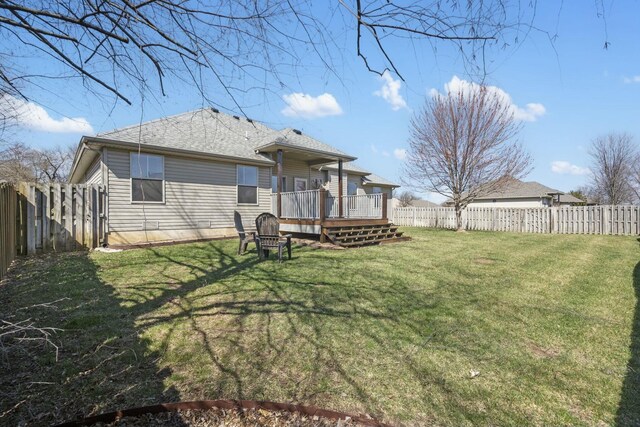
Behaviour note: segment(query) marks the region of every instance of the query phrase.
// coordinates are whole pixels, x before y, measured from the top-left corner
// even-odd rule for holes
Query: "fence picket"
[[[463,226],[468,230],[501,231],[539,233],[576,234],[640,235],[640,206],[613,206],[570,206],[531,208],[514,208],[468,207],[463,211]],[[395,207],[393,215],[395,225],[452,229],[456,227],[455,212],[453,207]]]

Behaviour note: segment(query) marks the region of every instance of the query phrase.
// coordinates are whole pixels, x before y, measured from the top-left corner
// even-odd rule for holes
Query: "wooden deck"
[[[330,241],[337,245],[349,247],[392,242],[406,240],[406,238],[402,237],[402,232],[398,232],[397,227],[390,223],[387,218],[372,219],[328,218],[323,220],[317,219],[289,219],[283,218],[279,220],[280,222],[280,231],[285,233],[318,235],[321,242]]]

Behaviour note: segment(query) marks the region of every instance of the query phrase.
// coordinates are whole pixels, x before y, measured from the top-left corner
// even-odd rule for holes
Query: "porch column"
[[[282,149],[278,149],[277,152],[277,217],[281,219],[282,207],[282,200],[281,196],[282,188],[283,160],[283,153]]]
[[[382,194],[382,207],[381,205],[382,213],[382,219],[387,220],[388,220],[388,210],[387,212],[388,204],[388,197],[386,192],[385,192],[383,193]]]
[[[338,199],[339,213],[339,218],[343,218],[343,162],[340,158],[338,161],[338,195],[339,201]]]

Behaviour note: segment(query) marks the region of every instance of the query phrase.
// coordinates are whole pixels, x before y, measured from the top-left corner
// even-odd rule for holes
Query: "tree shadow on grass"
[[[168,383],[175,384],[182,400],[230,398],[282,401],[317,405],[334,409],[389,417],[389,405],[394,405],[383,392],[385,370],[366,367],[366,358],[392,348],[398,355],[396,369],[422,384],[426,373],[411,358],[402,356],[403,347],[419,348],[425,341],[424,325],[433,321],[431,312],[439,303],[438,289],[429,292],[395,279],[393,271],[377,274],[373,283],[367,278],[354,285],[352,278],[340,277],[350,271],[338,269],[340,265],[355,265],[363,258],[360,251],[346,251],[323,258],[319,250],[296,248],[298,260],[279,264],[273,260],[260,263],[254,251],[242,257],[235,255],[232,244],[212,243],[192,246],[187,253],[165,248],[146,248],[149,258],[139,258],[141,267],[151,259],[156,263],[153,277],[131,289],[112,283],[119,291],[119,299],[129,305],[142,337],[152,340],[162,356],[158,368],[170,368],[172,374]],[[399,329],[406,337],[400,344],[387,342],[368,331],[374,324],[390,338]],[[414,315],[419,312],[423,314],[417,323]],[[361,345],[373,346],[364,350]]]
[[[635,267],[632,278],[636,301],[636,305],[631,334],[630,355],[626,370],[626,374],[622,388],[621,397],[616,417],[616,426],[636,426],[640,425],[640,261]]]
[[[392,269],[364,277],[344,277],[355,272],[346,266],[357,265],[372,256],[359,250],[327,253],[308,248],[294,248],[295,260],[279,264],[273,259],[260,263],[254,250],[244,256],[235,255],[235,241],[153,248],[114,254],[87,254],[61,255],[50,266],[26,266],[24,276],[0,295],[0,302],[9,309],[69,297],[54,310],[33,312],[46,324],[65,328],[58,340],[64,344],[59,362],[53,361],[50,349],[37,366],[12,366],[12,375],[1,376],[3,390],[13,386],[17,374],[21,386],[10,396],[2,394],[2,409],[16,406],[5,419],[9,425],[25,420],[31,424],[49,424],[95,413],[168,401],[228,398],[266,400],[308,404],[394,419],[405,411],[398,396],[389,399],[387,386],[396,387],[405,382],[420,386],[418,401],[428,400],[429,384],[440,384],[436,373],[430,375],[412,355],[425,345],[429,330],[443,330],[443,324],[434,315],[444,298],[459,298],[455,292],[448,295],[441,290],[455,287],[455,283],[443,282],[430,291],[399,279]],[[410,390],[390,390],[408,397]]]
[[[15,338],[39,338],[39,333],[20,334],[2,339],[0,367],[0,425],[50,425],[124,407],[148,405],[177,399],[178,395],[173,388],[166,388],[163,383],[169,371],[156,368],[157,353],[149,350],[148,341],[139,339],[134,316],[120,304],[111,287],[105,285],[98,277],[95,265],[86,253],[68,253],[20,259],[5,282],[0,287],[0,318],[14,323],[24,321],[39,327],[53,327],[62,329],[51,336],[52,343],[60,347],[57,356],[55,347],[40,340],[20,341]]]

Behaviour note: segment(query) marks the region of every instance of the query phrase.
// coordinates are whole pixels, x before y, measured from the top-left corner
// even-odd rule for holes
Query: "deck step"
[[[403,232],[398,232],[398,227],[390,223],[384,225],[374,224],[369,225],[347,226],[334,226],[323,229],[323,234],[336,245],[347,247],[354,247],[370,245],[375,245],[409,240],[410,238],[403,236]]]

